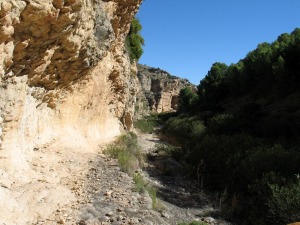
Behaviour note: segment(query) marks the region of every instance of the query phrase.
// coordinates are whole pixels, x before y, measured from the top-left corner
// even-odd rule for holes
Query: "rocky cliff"
[[[131,129],[138,81],[133,74],[136,70],[135,66],[131,64],[123,43],[130,27],[130,23],[138,9],[142,0],[0,0],[0,138],[0,208],[7,208],[15,213],[15,224],[25,224],[24,219],[18,220],[20,216],[15,212],[26,213],[26,200],[23,206],[20,202],[12,201],[13,190],[19,185],[31,182],[36,179],[37,173],[32,167],[34,150],[44,148],[51,150],[51,146],[59,146],[60,151],[71,148],[80,151],[92,151],[101,143],[108,141],[120,133],[123,128]],[[6,213],[1,210],[0,218],[4,219]]]
[[[158,112],[156,113],[175,111],[178,106],[178,99],[180,90],[186,87],[190,87],[196,91],[196,86],[192,84],[187,80],[172,75],[165,71],[160,69],[138,64],[138,77],[140,85],[139,91],[137,95],[136,112],[136,117],[138,118],[150,112]]]

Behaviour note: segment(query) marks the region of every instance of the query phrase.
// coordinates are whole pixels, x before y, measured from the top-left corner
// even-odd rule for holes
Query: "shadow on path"
[[[167,158],[163,159],[159,157],[155,157],[149,162],[149,166],[145,170],[149,175],[149,176],[154,183],[158,183],[161,185],[157,185],[158,194],[161,199],[168,203],[173,204],[181,208],[201,208],[206,207],[212,203],[211,199],[199,189],[198,182],[192,178],[186,173],[183,167],[178,164],[178,167],[170,172],[166,171],[160,171],[157,167],[165,166],[163,164],[167,162],[171,162],[174,161]],[[177,165],[175,160],[172,166]]]

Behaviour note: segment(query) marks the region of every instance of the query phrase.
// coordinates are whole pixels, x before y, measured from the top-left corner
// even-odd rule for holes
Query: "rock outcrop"
[[[46,148],[51,152],[51,146],[59,146],[60,151],[71,149],[79,151],[93,151],[100,143],[107,142],[120,133],[122,129],[130,129],[132,125],[138,81],[136,76],[132,74],[137,69],[131,64],[124,45],[125,39],[130,27],[130,23],[138,9],[142,0],[0,0],[0,152],[0,208],[7,208],[0,211],[1,222],[8,224],[24,224],[31,219],[25,215],[32,207],[25,202],[20,202],[12,197],[18,195],[16,191],[20,185],[33,182],[38,179],[38,175],[32,166],[33,161],[34,149]],[[8,211],[15,213],[15,220],[4,220],[9,215]]]
[[[140,118],[141,116],[146,114],[150,112],[158,112],[156,113],[175,111],[178,106],[178,99],[180,90],[186,87],[190,87],[196,91],[196,86],[192,84],[186,79],[182,79],[176,76],[174,76],[163,70],[139,64],[138,66],[138,78],[140,82],[140,89],[137,96],[136,111],[136,118]]]

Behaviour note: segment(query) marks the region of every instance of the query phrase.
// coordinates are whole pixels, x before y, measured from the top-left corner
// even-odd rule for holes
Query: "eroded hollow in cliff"
[[[127,113],[126,113],[123,118],[124,126],[127,130],[130,130],[132,127],[133,123],[131,114]]]
[[[175,95],[173,97],[172,95],[171,102],[171,107],[173,110],[177,110],[178,108],[179,96]]]

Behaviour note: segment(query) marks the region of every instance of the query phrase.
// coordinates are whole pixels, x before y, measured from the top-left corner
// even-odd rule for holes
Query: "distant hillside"
[[[159,112],[157,113],[165,112],[176,111],[178,107],[178,97],[180,90],[186,87],[191,87],[196,92],[197,89],[195,85],[191,84],[187,79],[183,79],[172,75],[165,71],[160,69],[138,64],[137,66],[138,70],[137,75],[141,85],[139,93],[137,95],[136,111],[137,117],[144,115],[150,112]]]

